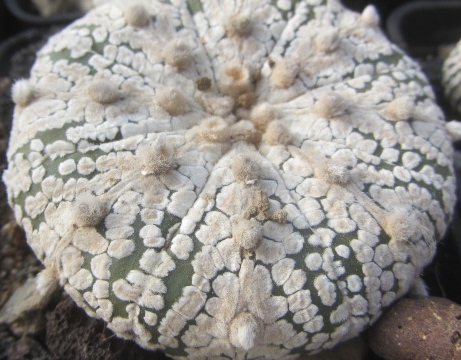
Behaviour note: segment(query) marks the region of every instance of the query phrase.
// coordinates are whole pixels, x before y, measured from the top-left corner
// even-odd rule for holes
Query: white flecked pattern
[[[40,52],[30,79],[20,80],[13,90],[16,109],[4,180],[18,221],[25,228],[30,246],[59,279],[72,298],[92,316],[103,318],[117,335],[134,340],[147,349],[164,349],[172,358],[205,359],[295,359],[301,352],[315,353],[354,336],[377,318],[383,310],[418,282],[421,270],[434,257],[436,240],[443,236],[455,202],[451,139],[428,84],[416,64],[388,42],[378,28],[379,17],[371,6],[360,15],[344,9],[337,0],[271,1],[140,1],[133,8],[117,0],[94,10],[52,38]]]
[[[460,66],[461,54],[461,39],[454,47],[451,51],[448,56],[445,60],[442,67],[442,83],[445,96],[451,105],[453,109],[454,109],[461,113],[461,70]],[[24,94],[23,96],[25,97],[28,95]],[[459,130],[457,132],[459,135]]]

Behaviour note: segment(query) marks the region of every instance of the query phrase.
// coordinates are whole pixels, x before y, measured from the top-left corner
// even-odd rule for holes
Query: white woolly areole
[[[135,4],[133,5],[132,5],[126,9],[125,18],[126,22],[130,25],[136,27],[144,27],[148,25],[150,21],[149,13],[147,8],[141,4]]]
[[[76,201],[73,205],[73,215],[74,221],[77,226],[95,226],[99,224],[105,217],[109,211],[109,205],[106,200],[97,197],[90,193],[83,193],[77,197]]]
[[[250,87],[250,75],[248,69],[247,69],[237,62],[233,63],[227,64],[222,68],[218,81],[220,89],[224,94],[236,97],[248,91]]]
[[[36,95],[34,87],[31,82],[27,79],[20,79],[13,84],[12,91],[12,98],[15,104],[19,106],[27,106],[35,99]]]
[[[459,121],[448,121],[445,126],[451,137],[452,137],[453,141],[457,141],[461,140],[461,122]]]
[[[377,11],[369,6],[359,15],[343,8],[339,0],[260,1],[228,2],[213,0],[142,1],[129,4],[116,0],[95,9],[51,39],[39,53],[30,78],[17,83],[15,113],[4,179],[17,221],[24,227],[30,246],[53,276],[40,280],[44,291],[57,279],[87,313],[102,318],[118,336],[131,338],[146,349],[162,349],[174,359],[251,358],[291,360],[327,349],[355,335],[377,320],[383,310],[412,289],[423,289],[418,276],[432,257],[451,217],[455,199],[451,141],[461,138],[458,122],[445,123],[425,79],[414,62],[389,43],[379,29]],[[446,72],[451,79],[457,78],[454,65]],[[449,92],[458,93],[453,84]]]
[[[252,349],[255,345],[256,340],[260,332],[260,325],[257,319],[250,313],[240,313],[231,322],[229,329],[231,343],[235,346],[244,350],[248,350]]]
[[[376,8],[374,5],[367,5],[362,12],[360,19],[362,21],[366,24],[370,26],[379,26],[380,22],[380,17]]]
[[[225,29],[229,37],[230,36],[244,37],[250,34],[252,29],[252,25],[251,20],[249,15],[244,14],[240,13],[232,14],[230,16],[226,16],[227,20],[225,25]]]
[[[242,218],[237,215],[232,219],[232,232],[233,238],[236,244],[243,249],[248,250],[253,250],[257,248],[260,244],[262,240],[262,226],[257,220],[253,219],[249,219]]]
[[[103,104],[110,104],[120,99],[121,95],[116,84],[113,83],[109,80],[99,80],[89,84],[87,90],[88,94],[91,99],[96,102]]]
[[[187,101],[184,95],[181,90],[176,88],[170,87],[165,87],[157,90],[156,99],[157,104],[169,114],[175,116],[182,115],[186,113],[188,109]]]
[[[163,56],[166,63],[171,66],[180,70],[186,68],[190,64],[192,60],[192,56],[190,47],[182,40],[178,39],[174,41],[169,43],[168,43],[163,51]]]

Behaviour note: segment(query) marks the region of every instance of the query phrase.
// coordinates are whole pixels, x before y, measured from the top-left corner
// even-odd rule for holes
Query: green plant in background
[[[359,15],[347,10],[336,0],[218,2],[214,1],[151,1],[126,4],[116,1],[98,8],[50,39],[39,54],[30,78],[18,81],[12,90],[16,108],[5,176],[9,200],[33,250],[46,266],[37,285],[43,293],[58,280],[72,297],[91,316],[102,318],[115,333],[150,349],[163,349],[171,358],[242,358],[293,359],[303,353],[315,353],[355,336],[380,316],[383,309],[411,290],[418,295],[426,294],[419,273],[434,255],[437,240],[443,236],[455,201],[451,138],[431,90],[417,65],[387,41],[379,28],[379,18],[372,6]]]

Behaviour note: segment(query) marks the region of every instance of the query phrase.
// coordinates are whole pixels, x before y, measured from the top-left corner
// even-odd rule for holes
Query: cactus
[[[443,63],[442,70],[442,83],[445,96],[448,101],[452,107],[454,109],[459,113],[461,113],[461,90],[460,86],[461,82],[460,77],[460,67],[459,65],[461,57],[461,39],[454,47],[450,52],[447,57]]]
[[[40,285],[45,292],[55,279],[89,315],[103,319],[118,336],[131,339],[147,349],[162,349],[173,358],[205,359],[244,358],[289,359],[327,349],[354,336],[376,320],[384,309],[408,292],[426,293],[419,273],[431,259],[451,217],[455,200],[451,136],[426,80],[416,64],[386,40],[379,28],[379,17],[371,5],[358,15],[334,0],[220,2],[216,0],[150,1],[132,3],[115,1],[95,9],[50,39],[40,52],[29,79],[21,79],[12,88],[16,106],[5,174],[9,200],[34,252],[46,266]]]

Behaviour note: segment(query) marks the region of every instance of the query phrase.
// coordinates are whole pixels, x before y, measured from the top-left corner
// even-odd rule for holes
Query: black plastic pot
[[[35,54],[38,49],[43,45],[48,37],[59,29],[59,27],[52,28],[32,28],[19,33],[0,43],[0,77],[9,76],[14,80],[18,77],[23,77],[23,74],[15,74],[10,71],[12,61],[17,61],[16,67],[25,68],[30,68],[35,60],[35,56],[31,56],[30,54]],[[21,52],[29,54],[18,57]]]
[[[11,14],[7,9],[4,3],[0,0],[0,42],[7,38],[20,31],[20,25],[18,20],[13,16]]]
[[[437,55],[441,45],[442,46],[456,43],[461,37],[461,1],[457,0],[435,0],[431,1],[420,1],[407,3],[395,9],[388,17],[386,23],[386,29],[390,39],[412,56],[417,57],[432,55]]]
[[[367,5],[372,4],[376,7],[380,15],[382,20],[385,21],[391,11],[392,11],[397,7],[403,4],[409,2],[418,1],[420,0],[341,0],[342,3],[349,8],[356,11],[361,12]],[[439,0],[433,0],[436,1],[441,1]]]
[[[65,25],[75,20],[84,14],[80,12],[71,12],[58,15],[48,16],[47,17],[40,15],[38,11],[30,0],[3,0],[6,7],[21,23],[23,27],[41,27],[53,25]]]

